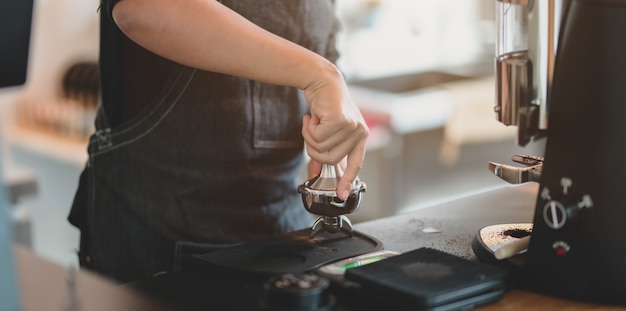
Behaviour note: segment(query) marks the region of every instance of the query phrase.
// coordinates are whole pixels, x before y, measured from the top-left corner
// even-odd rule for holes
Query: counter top
[[[108,311],[112,310],[127,311],[161,311],[172,310],[168,307],[158,303],[138,292],[114,285],[111,281],[89,272],[62,267],[36,255],[28,249],[21,246],[14,246],[14,252],[16,269],[18,273],[18,293],[21,297],[21,311],[57,310]]]
[[[429,247],[445,251],[467,259],[472,258],[471,242],[477,232],[483,227],[496,224],[532,222],[536,195],[538,188],[537,183],[519,186],[511,186],[505,185],[501,188],[457,199],[390,217],[356,224],[355,229],[373,236],[382,241],[386,249],[401,252],[423,247]]]
[[[475,234],[483,227],[496,224],[528,222],[532,219],[538,184],[530,184],[521,186],[503,186],[502,188],[454,200],[387,218],[356,224],[355,230],[374,236],[384,243],[385,249],[404,252],[422,247],[430,247],[445,251],[466,258],[474,257],[471,247],[471,242]],[[210,289],[207,285],[214,275],[200,275],[194,271],[191,284],[187,279],[175,274],[162,277],[163,281],[138,287],[114,286],[100,280],[94,275],[80,275],[77,290],[80,301],[98,301],[97,307],[91,308],[92,303],[84,304],[81,310],[108,309],[114,303],[117,310],[133,308],[117,308],[122,301],[142,305],[148,303],[130,294],[136,289],[152,292],[154,300],[170,296],[163,302],[182,301],[195,306],[214,307],[215,298],[226,299],[236,304],[246,300],[254,299],[261,289],[247,284],[215,284]],[[25,310],[38,310],[34,307],[37,300],[45,304],[42,291],[47,288],[46,294],[58,297],[49,299],[59,305],[61,297],[67,297],[67,282],[68,272],[49,263],[33,259],[33,254],[18,249],[17,259],[23,297],[27,301]],[[625,307],[604,306],[578,302],[515,289],[510,291],[499,301],[479,308],[478,310],[625,310]],[[254,305],[254,300],[246,303]],[[117,295],[124,299],[116,299]]]

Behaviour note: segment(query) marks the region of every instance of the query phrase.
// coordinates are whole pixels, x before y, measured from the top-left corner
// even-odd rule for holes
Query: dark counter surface
[[[356,224],[355,230],[375,237],[383,243],[385,249],[402,253],[422,247],[429,247],[448,252],[467,259],[475,259],[471,246],[472,240],[479,230],[488,225],[530,222],[534,211],[535,198],[538,188],[537,183],[520,186],[509,186],[457,199],[387,218]],[[122,286],[109,284],[104,280],[94,280],[97,276],[79,272],[76,287],[76,297],[80,302],[81,310],[112,310],[109,306],[115,306],[117,310],[154,309],[155,303],[163,310],[258,310],[263,284],[268,279],[264,277],[239,276],[208,270],[204,266],[197,269],[188,267],[181,272],[159,276],[151,281]],[[34,254],[21,249],[16,252],[23,299],[26,303],[24,310],[36,310],[52,301],[55,308],[67,302],[67,285],[68,271],[34,259]],[[501,300],[478,308],[482,310],[626,310],[622,307],[605,306],[582,303],[520,290],[512,289]],[[346,293],[340,293],[336,310],[375,310],[386,307],[373,304],[368,300]],[[148,295],[148,300],[144,301],[144,294]],[[123,308],[125,301],[130,305]],[[50,275],[42,279],[41,275]]]
[[[465,197],[460,198],[390,217],[362,223],[356,224],[355,229],[375,237],[384,244],[385,249],[399,252],[403,252],[422,247],[429,247],[445,251],[467,259],[474,258],[471,248],[471,242],[477,232],[482,228],[489,225],[513,223],[528,223],[532,221],[538,184],[529,184],[520,186],[508,186]]]

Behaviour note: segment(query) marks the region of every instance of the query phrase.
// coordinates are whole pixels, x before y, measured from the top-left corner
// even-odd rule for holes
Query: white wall
[[[35,0],[36,5],[34,15],[31,49],[27,82],[24,89],[24,96],[31,100],[48,100],[57,96],[58,87],[63,72],[72,63],[83,60],[97,60],[99,35],[98,0]]]
[[[493,27],[493,16],[485,10],[486,0],[450,0],[442,1],[420,0],[337,0],[338,15],[343,21],[343,31],[339,39],[339,46],[342,53],[339,65],[348,77],[361,79],[426,69],[439,66],[447,66],[469,62],[494,52],[488,45],[492,39],[488,28]]]
[[[74,251],[78,246],[78,231],[69,224],[66,219],[75,190],[82,164],[54,157],[39,151],[42,148],[29,148],[27,143],[22,140],[17,143],[9,127],[13,122],[13,111],[17,103],[24,101],[45,103],[55,100],[59,94],[62,75],[71,63],[79,61],[96,61],[98,56],[99,29],[98,0],[35,0],[27,81],[25,85],[0,90],[0,134],[6,135],[0,141],[4,144],[3,153],[0,157],[3,166],[10,170],[28,171],[36,177],[39,189],[35,197],[25,199],[18,204],[18,208],[26,208],[31,211],[32,243],[33,250],[38,254],[62,265],[78,265]]]
[[[98,55],[99,27],[99,21],[98,12],[99,0],[35,0],[27,81],[24,86],[0,89],[0,124],[5,125],[11,121],[12,108],[17,101],[50,101],[58,95],[61,77],[65,69],[73,62],[87,60],[97,60]]]

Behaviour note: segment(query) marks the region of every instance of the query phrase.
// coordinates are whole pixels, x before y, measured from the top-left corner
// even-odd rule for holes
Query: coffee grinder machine
[[[527,165],[521,167],[490,163],[490,168],[497,175],[511,182],[538,181],[539,185],[528,248],[509,259],[499,260],[490,257],[479,234],[472,246],[478,258],[508,267],[516,283],[523,288],[570,298],[605,303],[626,303],[626,120],[626,0],[497,0],[498,37],[496,63],[496,116],[501,123],[518,127],[517,143],[522,146],[533,140],[546,137],[545,157],[515,156],[512,160]]]

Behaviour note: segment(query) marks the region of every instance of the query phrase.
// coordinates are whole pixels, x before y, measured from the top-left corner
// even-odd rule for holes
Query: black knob
[[[273,277],[268,280],[263,286],[263,294],[261,298],[261,310],[265,311],[292,310],[297,311],[321,310],[325,311],[334,309],[335,301],[329,290],[330,282],[326,278],[313,274],[301,273],[299,274],[286,274]]]

